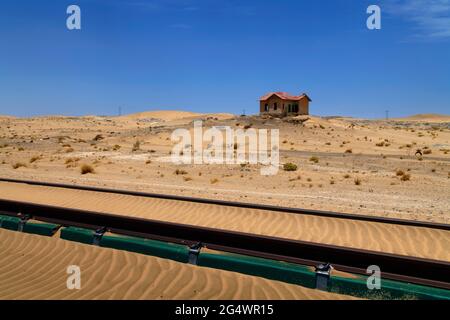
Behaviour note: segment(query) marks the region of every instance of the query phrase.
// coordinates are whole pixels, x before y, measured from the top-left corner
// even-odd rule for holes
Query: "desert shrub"
[[[409,174],[405,174],[401,177],[401,181],[409,181],[411,177],[411,175]]]
[[[349,179],[350,177],[350,175],[349,174],[345,174],[344,177],[345,179]]]
[[[74,151],[74,149],[70,147],[71,148],[68,148],[64,151],[67,153],[75,152]]]
[[[405,174],[406,173],[402,170],[397,170],[396,173],[397,176],[404,176]]]
[[[34,156],[28,161],[31,163],[33,163],[41,159],[41,157],[39,156]]]
[[[100,134],[99,134],[95,136],[93,140],[95,141],[99,141],[104,139],[104,137]]]
[[[190,177],[183,177],[184,181],[187,182],[194,180]]]
[[[18,162],[12,165],[13,169],[17,169],[23,167],[27,167],[26,164],[25,164],[21,162]]]
[[[355,185],[361,185],[362,182],[359,178],[355,178],[354,181]]]
[[[132,151],[135,152],[140,150],[140,144],[141,144],[139,140],[137,140],[133,145]]]
[[[287,163],[283,165],[284,172],[285,171],[297,171],[298,167],[296,164],[291,163]]]
[[[352,149],[347,149],[345,152],[345,153],[350,154],[352,153]]]
[[[308,160],[315,163],[318,163],[319,162],[319,158],[315,156],[313,156]]]
[[[214,178],[210,180],[211,185],[212,184],[215,184],[219,182],[220,181],[216,178]]]
[[[423,154],[426,155],[432,154],[432,150],[428,149],[427,149],[423,151]]]
[[[83,174],[93,173],[95,172],[94,168],[90,165],[86,164],[83,164],[81,167],[81,174],[82,174],[85,175]]]
[[[186,175],[187,173],[185,170],[177,169],[175,172],[176,175]]]

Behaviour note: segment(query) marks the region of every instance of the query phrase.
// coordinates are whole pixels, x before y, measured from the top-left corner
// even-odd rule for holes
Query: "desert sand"
[[[85,299],[192,299],[266,299],[275,300],[296,299],[300,300],[319,299],[337,300],[342,299],[352,299],[352,297],[323,292],[289,284],[231,272],[188,265],[144,255],[80,244],[59,239],[20,233],[0,229],[0,299],[62,299],[66,300]],[[68,290],[66,284],[68,276],[67,266],[78,265],[81,271],[81,290]]]
[[[178,223],[256,234],[342,246],[446,261],[450,261],[450,231],[426,228],[332,218],[307,215],[300,215],[270,211],[221,206],[171,200],[157,199],[134,196],[46,187],[12,183],[0,182],[0,198],[21,201],[80,209]]]
[[[230,115],[207,115],[182,112],[159,111],[119,117],[48,117],[0,119],[0,177],[74,183],[143,191],[286,206],[351,213],[450,223],[450,123],[448,116],[430,115],[415,116],[414,119],[370,120],[336,117],[307,117],[303,123],[285,119],[263,119],[259,117],[234,117]],[[280,141],[281,163],[293,162],[299,167],[296,172],[280,171],[276,176],[266,177],[260,175],[260,166],[194,165],[176,166],[170,162],[170,153],[174,144],[170,138],[174,128],[191,128],[194,119],[203,119],[205,128],[216,126],[229,126],[236,129],[250,126],[254,128],[280,129]],[[96,172],[82,175],[79,168],[84,164],[91,165]],[[424,152],[421,158],[416,157],[417,148]]]

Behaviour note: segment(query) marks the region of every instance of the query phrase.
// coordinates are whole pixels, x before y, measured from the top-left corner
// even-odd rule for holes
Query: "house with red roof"
[[[304,93],[298,96],[293,96],[288,93],[284,92],[272,92],[267,94],[260,98],[260,114],[263,115],[289,116],[302,115],[309,115],[309,104],[312,100]]]

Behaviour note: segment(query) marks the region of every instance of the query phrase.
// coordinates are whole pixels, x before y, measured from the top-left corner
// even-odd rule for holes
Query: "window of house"
[[[264,108],[265,112],[268,112],[269,110],[269,105],[266,103]]]

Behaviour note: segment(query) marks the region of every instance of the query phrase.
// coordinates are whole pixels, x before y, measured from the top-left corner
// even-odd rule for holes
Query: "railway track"
[[[231,231],[130,217],[62,207],[8,200],[0,200],[0,214],[18,217],[24,220],[33,219],[58,224],[64,226],[75,226],[103,232],[110,232],[123,235],[134,236],[186,245],[195,248],[199,246],[214,250],[263,258],[315,267],[321,264],[330,263],[336,270],[357,274],[366,274],[367,266],[376,265],[382,270],[383,278],[445,289],[450,290],[448,279],[450,272],[450,263],[446,261],[440,261],[330,245]],[[299,214],[310,214],[330,216],[345,219],[351,219],[352,215],[267,206],[234,203],[221,201],[148,194],[138,192],[124,191],[34,182],[26,182],[18,180],[7,181],[66,188],[154,197],[161,197],[186,201],[193,201],[233,206],[255,207]],[[373,217],[365,217],[355,216],[359,219],[387,223],[393,223],[449,230],[449,225],[443,225]]]
[[[450,224],[437,223],[390,218],[362,215],[324,211],[288,207],[238,202],[199,198],[162,194],[105,188],[58,183],[42,182],[30,180],[25,180],[4,178],[0,178],[0,182],[4,182],[26,184],[36,186],[50,187],[77,190],[98,192],[114,194],[136,196],[149,198],[180,201],[204,204],[208,204],[229,207],[234,207],[272,211],[295,214],[316,216],[341,219],[382,223],[397,225],[420,227],[445,230],[450,231]]]

